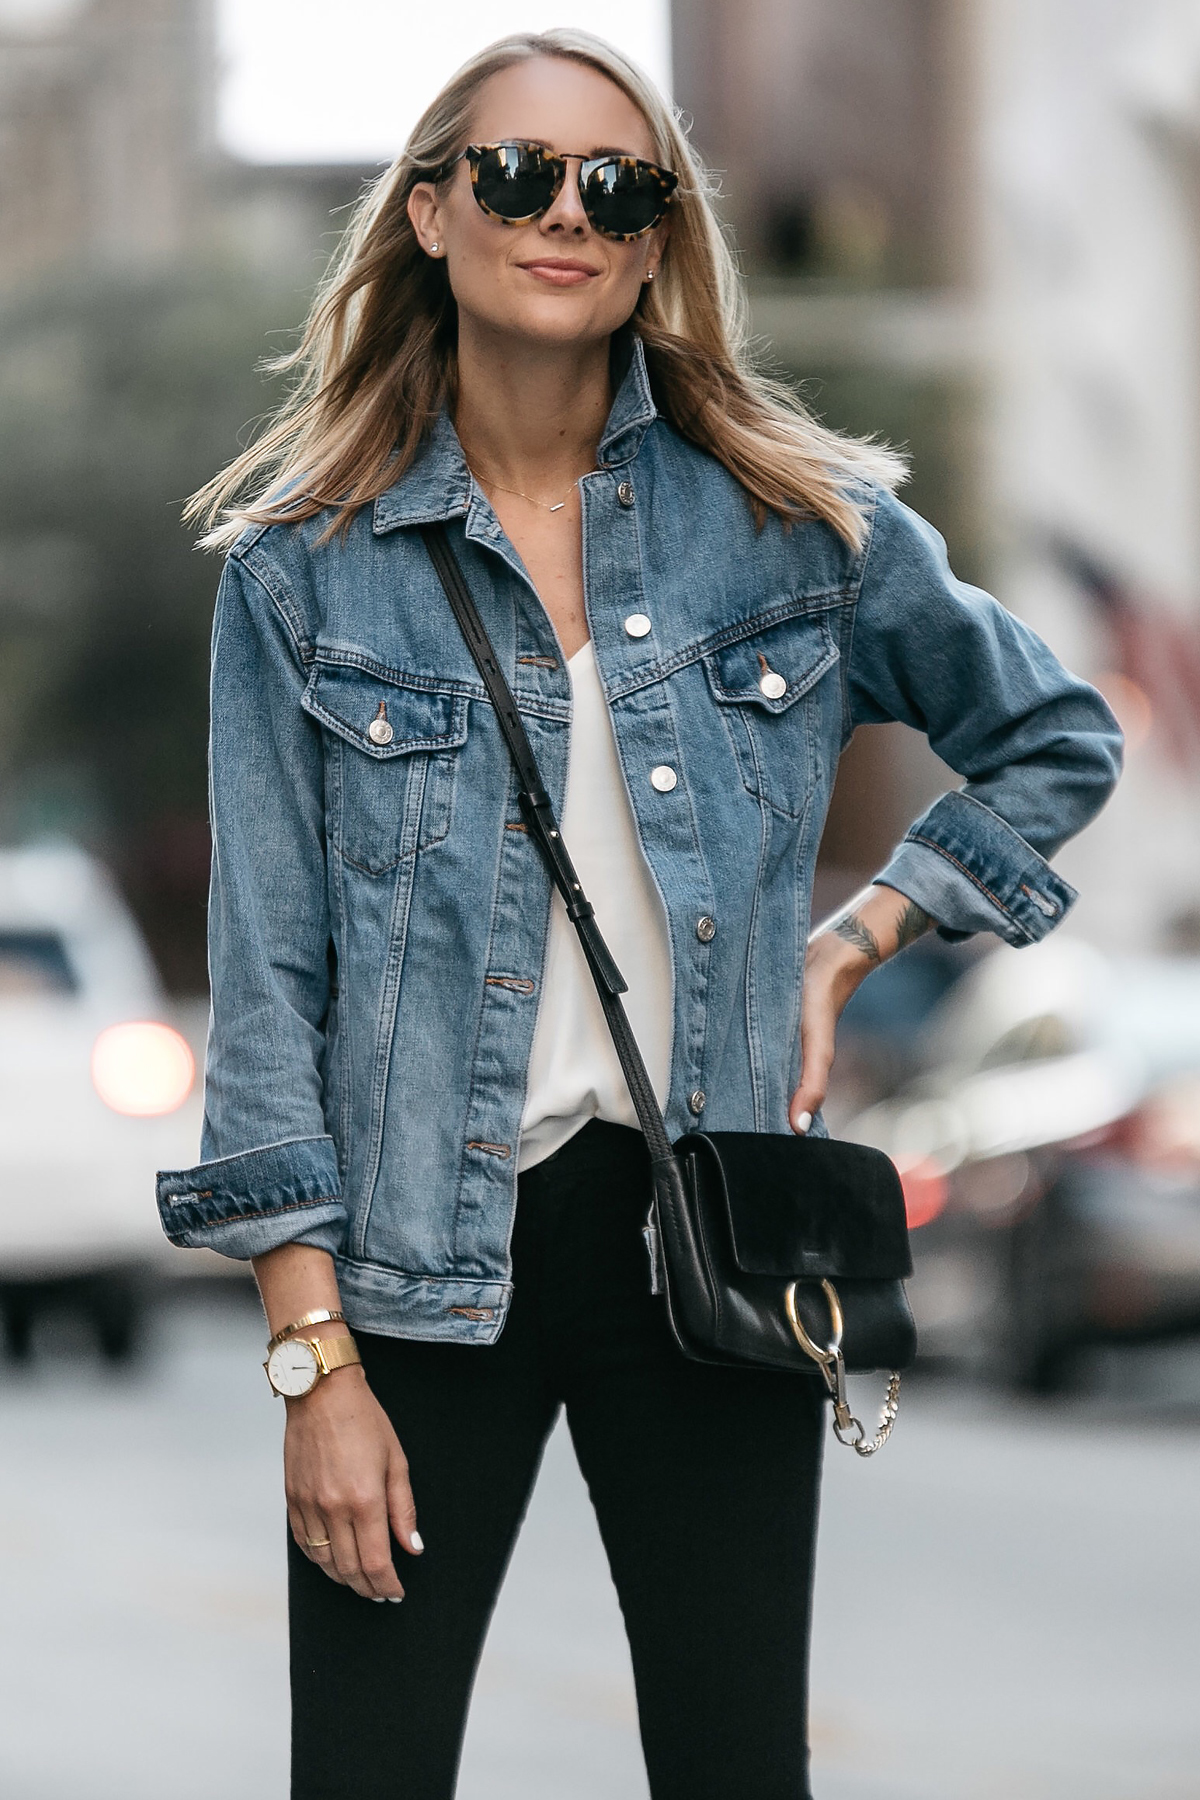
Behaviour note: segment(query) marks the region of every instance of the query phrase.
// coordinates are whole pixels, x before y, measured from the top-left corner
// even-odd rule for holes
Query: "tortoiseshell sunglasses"
[[[536,142],[513,141],[469,146],[457,160],[468,160],[474,197],[485,214],[512,225],[526,224],[547,213],[566,181],[568,161],[579,161],[578,185],[583,210],[596,231],[615,241],[632,242],[652,230],[663,219],[679,179],[676,173],[632,156],[611,154],[588,157],[556,154]]]

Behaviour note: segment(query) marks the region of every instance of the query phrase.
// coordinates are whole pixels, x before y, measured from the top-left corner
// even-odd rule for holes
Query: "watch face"
[[[277,1392],[286,1397],[298,1397],[308,1393],[315,1384],[319,1370],[316,1354],[307,1339],[299,1338],[286,1341],[272,1350],[267,1363],[267,1373],[272,1386]]]

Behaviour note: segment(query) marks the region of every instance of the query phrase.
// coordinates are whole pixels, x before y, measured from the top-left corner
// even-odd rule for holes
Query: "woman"
[[[170,1238],[252,1260],[277,1350],[269,1370],[287,1403],[295,1797],[449,1797],[484,1631],[549,1430],[564,1405],[625,1611],[654,1800],[807,1795],[804,1693],[822,1415],[818,1384],[684,1361],[649,1290],[642,1243],[647,1157],[585,967],[519,814],[505,744],[416,528],[444,520],[519,702],[576,862],[630,986],[629,1011],[671,1126],[816,1132],[842,1006],[867,972],[929,926],[1029,943],[1061,919],[1074,895],[1043,859],[1100,807],[1118,771],[1119,736],[1105,705],[995,602],[953,579],[938,536],[892,498],[896,459],[828,432],[746,370],[735,281],[695,160],[664,101],[626,60],[596,39],[569,31],[500,42],[450,81],[357,217],[292,363],[300,382],[261,441],[198,499],[228,549],[213,641],[211,1019],[202,1163],[158,1181]],[[805,947],[814,860],[840,747],[858,722],[915,724],[967,782],[918,821],[876,881]]]

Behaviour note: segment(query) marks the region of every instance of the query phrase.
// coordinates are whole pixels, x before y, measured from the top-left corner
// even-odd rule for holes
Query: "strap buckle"
[[[523,787],[519,790],[518,801],[522,811],[526,813],[527,817],[532,815],[548,832],[555,822],[549,795],[544,788],[527,789]]]

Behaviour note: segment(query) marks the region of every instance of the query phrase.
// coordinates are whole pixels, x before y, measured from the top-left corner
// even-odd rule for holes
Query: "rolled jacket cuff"
[[[873,880],[906,894],[938,922],[939,934],[953,940],[988,930],[1017,947],[1038,941],[1063,920],[1078,894],[1015,829],[990,808],[961,791],[944,795],[913,825],[885,868]]]
[[[335,1252],[341,1248],[347,1216],[342,1200],[335,1147],[329,1136],[284,1141],[201,1163],[189,1169],[159,1171],[155,1183],[162,1226],[170,1242],[185,1247],[204,1247],[243,1260],[298,1239]]]

